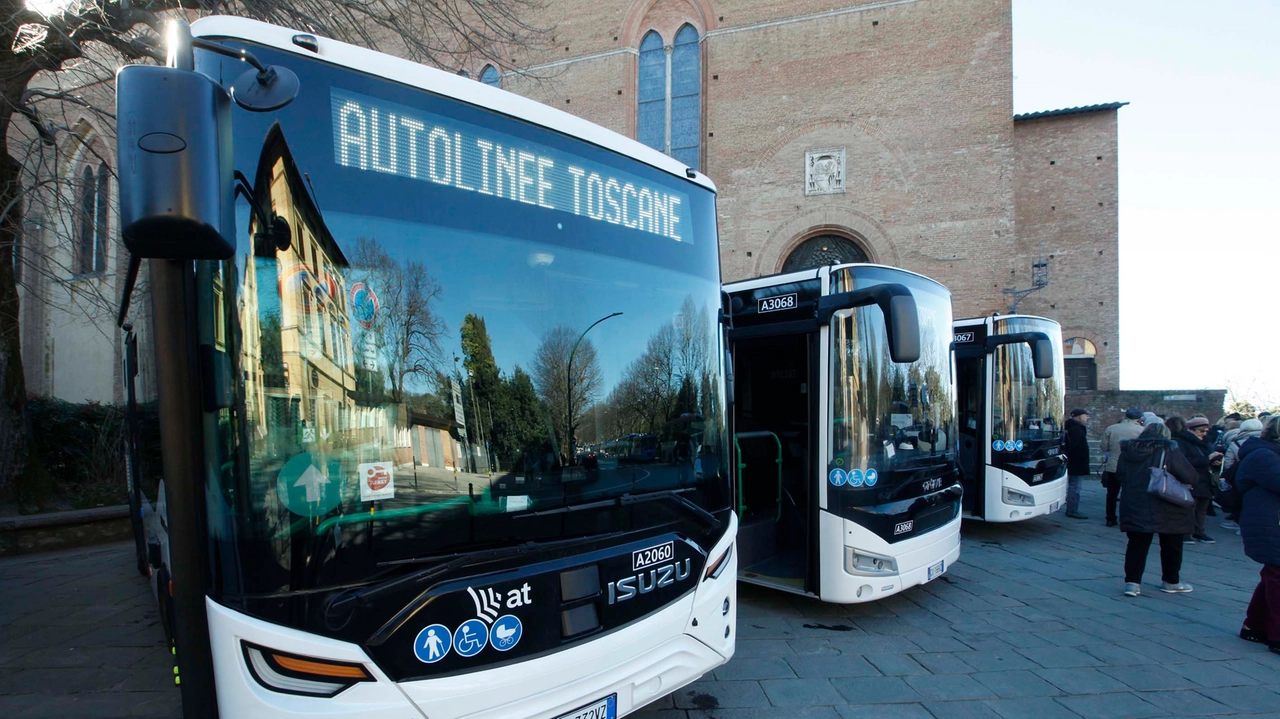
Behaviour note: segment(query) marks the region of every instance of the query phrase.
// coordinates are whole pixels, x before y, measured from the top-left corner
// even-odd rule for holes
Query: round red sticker
[[[390,483],[391,477],[390,473],[387,468],[381,465],[376,465],[366,471],[366,482],[371,491],[377,491],[383,489]]]

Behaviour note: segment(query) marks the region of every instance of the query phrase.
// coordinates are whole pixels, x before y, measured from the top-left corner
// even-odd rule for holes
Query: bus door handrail
[[[744,461],[739,441],[741,439],[763,439],[767,437],[773,438],[777,446],[777,457],[776,462],[778,470],[777,511],[777,517],[776,521],[780,521],[782,514],[783,478],[782,469],[783,460],[781,443],[779,438],[775,433],[768,431],[753,431],[749,432],[735,433],[734,437],[735,451],[738,458],[738,477],[737,488],[739,517],[745,513],[745,501],[743,495],[743,487],[742,474],[747,465]]]

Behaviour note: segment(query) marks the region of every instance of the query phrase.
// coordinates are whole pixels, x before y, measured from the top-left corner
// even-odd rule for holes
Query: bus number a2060
[[[759,299],[758,302],[758,312],[762,313],[793,309],[797,307],[798,301],[798,296],[795,292],[790,294],[782,295]]]
[[[672,559],[674,555],[674,551],[673,542],[666,542],[666,543],[633,552],[633,571],[637,571]]]

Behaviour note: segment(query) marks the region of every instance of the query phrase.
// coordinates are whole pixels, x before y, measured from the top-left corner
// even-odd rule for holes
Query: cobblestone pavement
[[[1084,717],[1088,719],[1189,716],[1280,717],[1280,657],[1235,636],[1259,568],[1241,554],[1239,537],[1211,523],[1218,544],[1187,546],[1182,577],[1197,588],[1191,595],[1166,595],[1156,590],[1158,555],[1153,548],[1143,598],[1121,596],[1124,537],[1101,523],[1101,492],[1095,481],[1085,488],[1083,510],[1093,517],[1086,522],[1055,516],[1014,525],[966,524],[961,561],[938,581],[871,605],[836,606],[747,586],[740,587],[738,655],[730,663],[637,716],[646,719],[748,719],[781,717],[963,719],[977,717],[1049,719]],[[130,544],[117,544],[93,549],[0,560],[0,718],[179,716],[178,694],[172,683],[171,664],[146,582],[133,572]]]

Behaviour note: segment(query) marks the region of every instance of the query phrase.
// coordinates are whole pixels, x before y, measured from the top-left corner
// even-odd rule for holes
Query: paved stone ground
[[[871,605],[836,606],[743,585],[740,591],[738,654],[728,665],[636,716],[646,719],[896,718],[1117,719],[1183,716],[1280,717],[1280,657],[1235,637],[1259,566],[1243,557],[1237,536],[1212,524],[1218,544],[1187,547],[1182,576],[1197,587],[1190,595],[1166,595],[1156,590],[1158,559],[1153,549],[1143,598],[1121,596],[1123,536],[1101,525],[1101,492],[1095,481],[1086,488],[1083,508],[1094,519],[1079,522],[1058,515],[1015,525],[966,525],[962,561],[932,584]],[[171,664],[146,582],[133,573],[130,545],[120,544],[92,549],[0,560],[0,717],[7,719],[82,717],[179,716],[178,694],[172,683]]]

